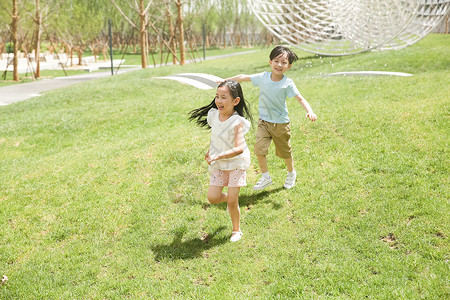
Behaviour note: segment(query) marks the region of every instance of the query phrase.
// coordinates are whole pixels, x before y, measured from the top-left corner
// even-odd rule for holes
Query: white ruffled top
[[[222,122],[219,118],[219,111],[215,108],[211,108],[208,113],[207,117],[207,121],[211,129],[211,140],[209,152],[210,157],[218,155],[235,147],[235,126],[243,123],[243,132],[244,136],[250,129],[250,122],[236,112],[228,119]],[[241,142],[244,144],[244,152],[232,158],[224,159],[220,159],[211,163],[210,170],[220,169],[221,170],[233,170],[240,169],[247,170],[250,165],[250,152],[245,141],[244,137]]]

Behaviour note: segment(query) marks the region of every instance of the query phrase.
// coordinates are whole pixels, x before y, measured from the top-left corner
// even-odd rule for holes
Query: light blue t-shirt
[[[294,82],[284,75],[281,81],[275,82],[271,80],[271,72],[260,73],[251,75],[251,81],[253,85],[260,88],[259,105],[259,118],[265,121],[275,123],[287,123],[291,121],[288,116],[288,112],[286,98],[294,97],[300,94]]]

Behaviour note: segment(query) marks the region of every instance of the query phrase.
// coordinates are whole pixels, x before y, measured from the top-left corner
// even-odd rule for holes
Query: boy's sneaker
[[[288,172],[288,173],[284,186],[286,189],[290,189],[295,186],[296,176],[296,172],[295,170],[291,173]]]
[[[270,185],[271,183],[272,185],[272,181],[271,177],[267,178],[261,177],[259,181],[256,184],[253,189],[254,190],[261,190]]]

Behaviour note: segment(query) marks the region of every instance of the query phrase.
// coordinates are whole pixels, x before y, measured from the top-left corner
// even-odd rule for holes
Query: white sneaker
[[[295,169],[291,175],[288,171],[288,173],[284,186],[286,189],[290,189],[295,186],[296,177],[296,173]]]
[[[253,190],[261,190],[263,189],[271,184],[272,184],[272,180],[270,176],[268,179],[266,179],[263,177],[260,178],[260,179],[253,188]]]
[[[232,231],[232,235],[230,239],[231,242],[236,242],[240,240],[242,235],[244,234],[240,231]]]

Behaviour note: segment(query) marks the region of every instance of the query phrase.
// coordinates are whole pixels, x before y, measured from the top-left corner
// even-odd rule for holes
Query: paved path
[[[63,77],[59,77],[52,79],[42,80],[26,83],[9,85],[9,86],[0,87],[0,106],[22,101],[33,97],[40,96],[41,92],[64,87],[86,81],[111,76],[111,71],[110,70],[103,72],[98,72],[79,75]],[[257,51],[256,49],[251,51],[246,51],[217,56],[206,57],[206,60],[209,60],[239,55],[251,53]],[[120,69],[119,74],[126,72],[142,69],[138,66],[135,68],[126,68]],[[153,68],[151,64],[150,68]]]
[[[100,72],[64,77],[59,77],[52,79],[47,79],[26,83],[9,85],[9,86],[0,87],[0,105],[6,105],[28,99],[36,96],[40,96],[41,92],[64,87],[78,83],[101,78],[111,76],[111,70],[106,72]],[[137,67],[132,69],[126,69],[120,70],[118,74],[138,69]]]
[[[162,79],[174,80],[176,81],[193,86],[199,89],[215,89],[218,85],[217,81],[223,81],[223,79],[214,75],[202,73],[181,73],[179,74],[172,75],[161,77],[155,77],[153,78]]]

